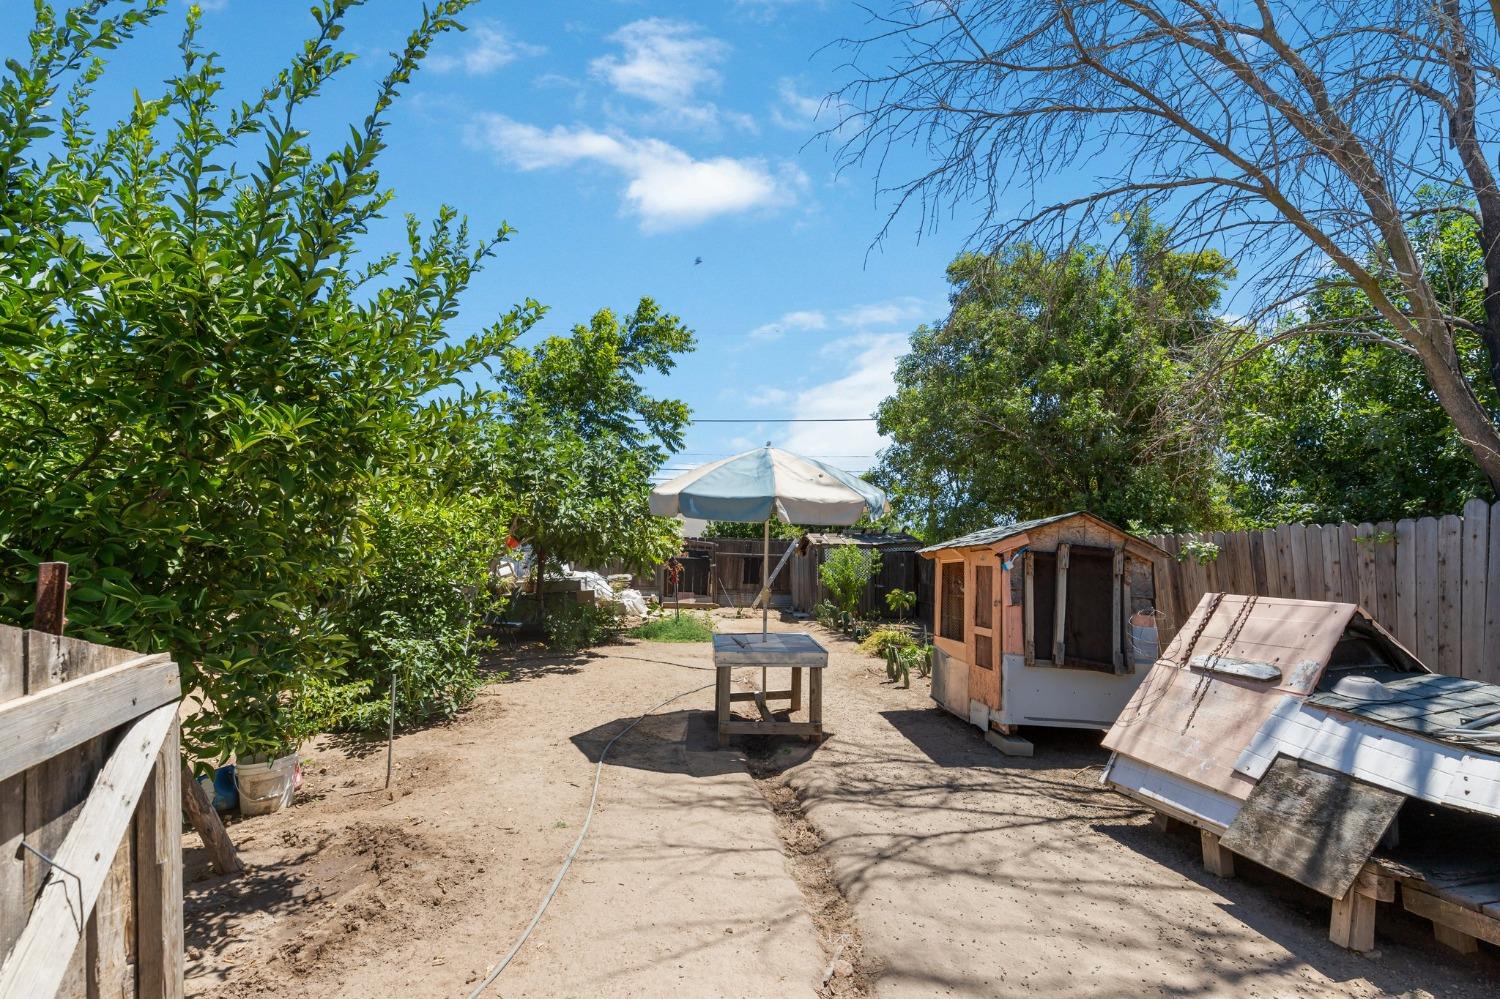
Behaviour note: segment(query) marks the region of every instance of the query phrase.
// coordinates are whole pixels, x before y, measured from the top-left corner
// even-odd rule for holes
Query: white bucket
[[[236,765],[235,780],[239,795],[239,805],[242,815],[260,815],[274,812],[292,803],[296,757],[294,753],[268,763],[244,763]]]

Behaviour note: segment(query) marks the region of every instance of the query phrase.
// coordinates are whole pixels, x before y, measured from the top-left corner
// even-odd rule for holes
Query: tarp
[[[848,472],[770,445],[707,464],[659,485],[651,492],[650,507],[652,514],[724,521],[761,522],[774,516],[789,524],[820,525],[846,525],[855,523],[867,513],[878,517],[889,508],[884,492]]]

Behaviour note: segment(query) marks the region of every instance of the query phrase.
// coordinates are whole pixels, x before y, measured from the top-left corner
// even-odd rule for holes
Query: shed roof
[[[849,531],[840,533],[824,533],[812,532],[805,536],[810,545],[837,546],[856,545],[876,547],[886,551],[916,551],[920,546],[922,541],[914,536],[903,532],[890,533]]]
[[[986,528],[946,541],[919,549],[920,553],[928,553],[948,549],[987,546],[996,544],[1008,538],[1026,533],[1036,528],[1076,517],[1084,517],[1154,549],[1161,550],[1152,543],[1139,538],[1093,514],[1083,511],[1075,511],[1066,513]]]

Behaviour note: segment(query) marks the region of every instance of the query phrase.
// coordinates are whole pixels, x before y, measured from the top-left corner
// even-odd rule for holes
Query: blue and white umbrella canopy
[[[889,510],[885,492],[850,473],[813,460],[769,445],[707,464],[655,487],[649,497],[652,514],[721,521],[760,522],[775,517],[789,524],[838,526],[856,523],[863,515],[879,516]]]

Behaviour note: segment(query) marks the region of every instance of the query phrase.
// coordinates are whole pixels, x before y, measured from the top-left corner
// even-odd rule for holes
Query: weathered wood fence
[[[41,632],[0,626],[0,961],[0,999],[61,996],[70,999],[174,999],[183,995],[183,948],[180,761],[177,704],[180,697],[178,669],[167,655],[145,655]]]
[[[1158,604],[1166,635],[1174,634],[1204,593],[1216,591],[1358,603],[1434,671],[1500,684],[1500,505],[1472,499],[1459,515],[1356,524],[1289,524],[1266,530],[1168,535],[1149,538],[1173,556],[1158,578]],[[1206,543],[1217,547],[1217,555],[1209,554]]]

